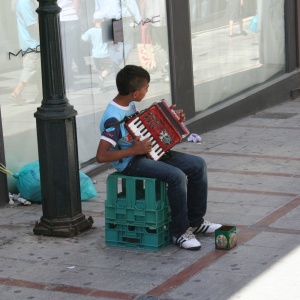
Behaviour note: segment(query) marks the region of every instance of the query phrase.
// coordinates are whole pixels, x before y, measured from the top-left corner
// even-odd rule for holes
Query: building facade
[[[143,65],[150,73],[151,79],[149,91],[145,100],[137,105],[140,110],[146,108],[152,103],[165,98],[169,104],[173,103],[186,111],[188,128],[199,135],[262,109],[290,99],[291,91],[299,89],[299,0],[76,0],[58,0],[57,4],[61,7],[60,24],[64,64],[65,84],[68,100],[76,110],[79,163],[81,168],[95,161],[95,155],[100,136],[99,121],[106,106],[116,94],[115,77],[118,70],[127,64]],[[0,33],[1,37],[0,52],[0,99],[5,156],[7,168],[16,173],[24,164],[38,159],[35,112],[42,101],[38,20],[36,0],[4,0],[0,14]]]

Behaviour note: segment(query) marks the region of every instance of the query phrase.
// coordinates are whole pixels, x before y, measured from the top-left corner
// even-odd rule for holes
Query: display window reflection
[[[190,1],[194,78],[196,111],[201,112],[214,105],[231,98],[250,88],[263,83],[285,72],[284,0],[260,0],[256,1],[242,0],[230,0],[226,1],[208,0]]]
[[[146,99],[140,105],[139,109],[145,108],[155,101],[160,101],[163,97],[171,104],[166,7],[165,0],[58,0],[57,4],[61,9],[59,26],[61,34],[61,40],[66,97],[78,113],[76,118],[79,161],[81,167],[93,162],[98,142],[100,137],[99,124],[103,112],[107,104],[112,100],[116,93],[115,78],[118,71],[127,64],[143,65],[151,74],[151,84]],[[1,37],[0,52],[0,85],[1,89],[0,100],[6,158],[9,168],[16,171],[25,164],[38,158],[35,118],[34,114],[43,101],[40,60],[40,47],[37,9],[39,2],[35,0],[5,0],[0,11],[0,33]]]

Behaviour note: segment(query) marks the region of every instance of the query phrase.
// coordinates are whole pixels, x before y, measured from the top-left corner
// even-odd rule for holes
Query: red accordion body
[[[181,123],[174,110],[169,107],[165,100],[160,101],[162,102],[155,103],[139,114],[126,121],[125,126],[134,137],[141,136],[141,140],[149,137],[152,144],[152,151],[146,155],[154,160],[158,160],[169,150],[190,133],[182,121]]]

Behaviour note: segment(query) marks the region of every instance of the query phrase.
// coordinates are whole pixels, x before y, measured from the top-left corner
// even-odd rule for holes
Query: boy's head
[[[124,96],[128,95],[133,92],[140,90],[144,85],[150,82],[150,74],[143,68],[139,66],[131,65],[126,65],[124,68],[119,71],[116,77],[116,83],[119,94]]]
[[[105,14],[101,13],[103,12],[97,11],[96,11],[93,16],[94,21],[95,23],[99,23],[105,19]]]

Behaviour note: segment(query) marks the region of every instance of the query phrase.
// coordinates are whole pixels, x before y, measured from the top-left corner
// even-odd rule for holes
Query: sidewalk
[[[7,206],[0,209],[1,238],[0,255],[0,285],[1,299],[16,300],[32,299],[71,300],[109,299],[156,300],[189,300],[257,299],[270,300],[285,299],[294,300],[299,299],[300,215],[300,99],[287,102],[208,133],[197,132],[203,140],[201,145],[186,142],[176,145],[176,149],[201,156],[208,162],[209,196],[207,220],[238,227],[238,246],[230,251],[214,250],[214,236],[199,237],[203,248],[199,251],[185,251],[172,244],[157,252],[120,248],[106,247],[104,233],[104,203],[106,196],[106,177],[115,170],[109,170],[94,177],[99,197],[82,203],[83,212],[86,217],[92,216],[94,220],[93,228],[73,238],[60,238],[37,236],[33,234],[34,225],[42,215],[41,205],[33,204],[29,206]]]

